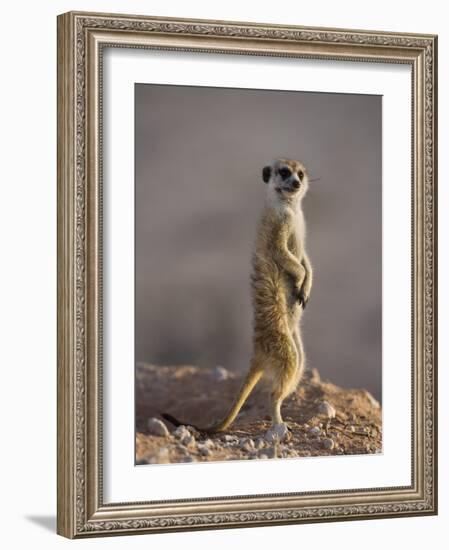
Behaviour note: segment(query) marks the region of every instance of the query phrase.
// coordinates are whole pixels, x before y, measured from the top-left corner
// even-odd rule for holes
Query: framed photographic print
[[[435,514],[437,509],[436,372],[436,254],[436,82],[437,37],[428,35],[72,12],[58,17],[58,533],[71,538],[124,534]]]

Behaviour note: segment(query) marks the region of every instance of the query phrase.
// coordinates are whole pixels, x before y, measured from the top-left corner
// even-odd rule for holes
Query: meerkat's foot
[[[265,439],[270,442],[280,442],[291,438],[291,430],[285,422],[279,423],[273,423],[265,435]]]

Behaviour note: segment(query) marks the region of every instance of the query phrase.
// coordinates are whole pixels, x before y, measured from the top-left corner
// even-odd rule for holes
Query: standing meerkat
[[[230,427],[253,389],[263,377],[269,385],[271,417],[273,425],[282,424],[281,406],[286,397],[295,390],[304,370],[305,358],[299,325],[302,313],[308,301],[312,285],[312,268],[305,246],[305,223],[302,207],[302,200],[308,190],[308,176],[303,164],[294,160],[279,158],[270,165],[263,168],[262,176],[266,186],[266,203],[259,224],[252,261],[251,287],[254,316],[253,339],[253,353],[248,373],[232,406],[223,420],[208,428],[196,428],[200,431],[211,432],[224,431]],[[165,413],[163,417],[177,425],[182,423]]]

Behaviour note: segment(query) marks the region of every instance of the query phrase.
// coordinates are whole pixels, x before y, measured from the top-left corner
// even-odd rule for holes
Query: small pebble
[[[211,454],[211,452],[209,448],[203,444],[199,444],[198,447],[198,451],[204,456],[210,456]]]
[[[181,443],[187,447],[192,447],[195,445],[196,441],[194,436],[189,433],[189,434],[181,439]]]
[[[240,448],[245,451],[249,452],[255,449],[254,441],[253,440],[249,438],[246,438],[240,441]]]
[[[228,379],[229,377],[229,371],[225,368],[221,366],[216,366],[212,371],[212,376],[215,381],[220,382]]]
[[[321,431],[321,429],[317,426],[316,426],[309,429],[308,434],[312,436],[316,436],[320,435]]]
[[[257,438],[254,444],[256,449],[261,449],[265,446],[265,442],[263,438]]]
[[[188,425],[186,427],[190,434],[191,434],[195,437],[199,436],[200,434],[200,433],[195,427]]]
[[[276,446],[272,446],[272,447],[265,449],[263,453],[260,454],[262,455],[266,455],[268,459],[269,458],[277,458],[277,451]]]
[[[268,459],[269,457],[268,458],[267,454],[263,453],[259,455],[259,459]]]
[[[335,445],[333,440],[329,438],[326,438],[322,440],[323,447],[326,449],[331,450],[334,448],[334,444]]]
[[[174,437],[181,440],[186,437],[190,435],[191,435],[189,431],[186,426],[182,425],[180,426],[178,426],[173,432]]]
[[[165,437],[169,436],[169,431],[165,424],[159,419],[154,417],[150,417],[147,422],[147,427],[150,434],[161,437]]]
[[[318,409],[318,413],[328,418],[335,418],[336,414],[335,408],[326,401],[324,401],[319,404]]]

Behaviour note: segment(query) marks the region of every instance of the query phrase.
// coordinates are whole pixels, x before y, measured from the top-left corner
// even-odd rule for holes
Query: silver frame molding
[[[373,31],[328,29],[246,23],[72,12],[58,16],[58,473],[58,533],[69,538],[125,534],[223,528],[437,514],[437,194],[436,168],[437,126],[437,36],[431,35],[392,33]],[[103,503],[102,474],[102,181],[101,130],[102,52],[104,47],[146,48],[213,53],[394,63],[409,64],[412,69],[412,228],[412,380],[412,485],[403,487],[233,497],[219,496],[205,499],[107,504]]]

